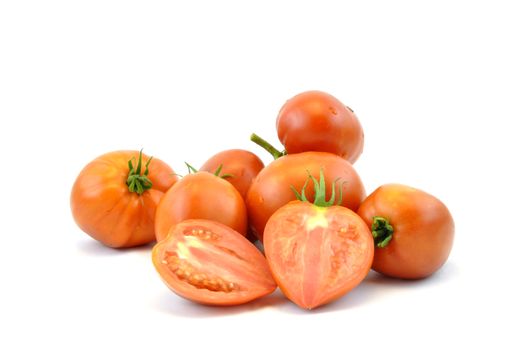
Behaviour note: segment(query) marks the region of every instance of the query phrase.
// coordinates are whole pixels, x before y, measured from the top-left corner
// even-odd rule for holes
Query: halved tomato
[[[199,303],[213,305],[235,305],[245,303],[273,292],[276,286],[265,258],[259,250],[245,238],[229,227],[214,221],[206,220],[185,220],[173,227],[166,238],[155,246],[152,253],[153,264],[163,280],[171,290],[180,296]]]
[[[325,189],[323,183],[323,177],[321,173],[319,185],[315,183],[316,192],[314,204],[305,201],[305,186],[302,195],[304,201],[293,201],[276,211],[267,222],[264,235],[264,247],[267,259],[273,275],[281,290],[289,299],[302,308],[311,309],[330,302],[342,296],[358,285],[367,275],[372,265],[374,248],[373,239],[368,227],[362,219],[350,209],[336,205],[332,205],[335,195],[326,203],[325,198]]]

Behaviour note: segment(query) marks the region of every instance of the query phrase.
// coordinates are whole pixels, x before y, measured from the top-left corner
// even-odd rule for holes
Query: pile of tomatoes
[[[245,303],[273,292],[278,285],[285,296],[302,308],[311,309],[335,300],[356,287],[366,276],[371,268],[390,277],[409,279],[425,278],[438,270],[447,259],[453,243],[454,222],[446,206],[432,195],[408,186],[391,184],[381,186],[367,197],[363,184],[353,165],[363,151],[364,135],[360,122],[352,110],[330,94],[318,91],[309,91],[294,96],[283,105],[276,120],[278,136],[285,149],[281,152],[254,133],[250,138],[268,151],[275,159],[266,166],[255,154],[244,149],[227,150],[214,155],[197,170],[188,164],[189,174],[179,178],[165,162],[136,151],[118,151],[105,154],[92,161],[83,169],[74,183],[71,195],[71,207],[74,219],[82,230],[105,245],[116,248],[137,246],[157,241],[152,251],[153,264],[164,282],[178,295],[203,304],[230,305]],[[254,243],[257,239],[263,244],[263,254]]]

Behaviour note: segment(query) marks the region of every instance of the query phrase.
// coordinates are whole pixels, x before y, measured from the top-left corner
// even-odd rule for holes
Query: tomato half
[[[334,154],[322,152],[306,152],[302,153],[283,156],[272,162],[262,170],[254,180],[246,196],[246,202],[250,225],[252,232],[262,241],[265,226],[268,220],[274,212],[287,203],[296,199],[295,195],[291,188],[301,189],[306,181],[308,171],[314,175],[319,174],[320,169],[323,169],[327,182],[330,183],[338,179],[342,186],[343,197],[342,206],[356,210],[365,196],[365,189],[359,176],[350,163],[344,159]],[[308,198],[313,198],[313,184],[309,183],[306,189]]]
[[[334,153],[348,160],[352,163],[358,159],[363,150],[364,144],[364,136],[362,127],[355,113],[332,95],[319,91],[308,91],[299,94],[288,100],[281,109],[278,115],[276,123],[279,139],[284,146],[288,154],[310,151],[320,151]]]
[[[415,279],[427,277],[439,269],[447,260],[453,244],[454,234],[454,221],[447,207],[437,198],[425,192],[408,186],[396,184],[390,184],[381,186],[368,196],[358,209],[358,213],[373,231],[376,245],[373,266],[374,270],[389,276],[407,279]]]
[[[366,276],[371,267],[374,252],[373,241],[369,229],[362,219],[350,209],[339,206],[323,208],[306,202],[294,201],[277,210],[270,218],[265,229],[264,240],[265,253],[273,275],[283,293],[301,308],[311,309],[330,302],[344,295],[360,283]]]
[[[152,252],[153,264],[163,280],[171,290],[180,296],[199,303],[215,305],[235,305],[247,302],[271,293],[276,289],[276,284],[273,279],[265,258],[258,249],[245,238],[230,228],[219,223],[207,220],[186,220],[173,227],[165,240],[157,243]]]
[[[200,169],[200,170],[214,173],[221,167],[221,174],[227,174],[231,176],[224,178],[236,188],[243,198],[245,198],[247,191],[256,175],[263,169],[264,165],[260,158],[253,153],[242,149],[233,149],[220,152],[214,155],[206,161]]]
[[[158,205],[155,218],[155,229],[157,241],[164,239],[172,226],[186,219],[206,219],[216,221],[231,227],[245,237],[247,229],[247,217],[245,203],[238,191],[227,181],[210,173],[201,171],[196,173],[187,175],[180,180],[166,192]]]
[[[95,239],[110,247],[129,247],[144,244],[155,240],[154,225],[154,217],[157,205],[163,195],[177,179],[170,167],[160,160],[153,158],[148,162],[149,157],[137,151],[117,151],[102,155],[89,163],[79,174],[72,188],[70,202],[73,217],[80,228]],[[128,166],[131,160],[133,169]]]

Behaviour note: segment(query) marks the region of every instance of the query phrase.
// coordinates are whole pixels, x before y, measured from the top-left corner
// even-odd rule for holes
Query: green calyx
[[[337,201],[335,203],[336,195],[336,184],[339,180],[339,178],[332,182],[332,187],[330,200],[326,201],[326,186],[323,171],[321,167],[319,176],[319,180],[313,177],[309,171],[307,170],[308,178],[304,184],[300,193],[292,185],[291,187],[297,199],[304,202],[311,202],[307,199],[305,191],[309,181],[312,181],[314,186],[314,197],[313,204],[319,207],[329,207],[335,205],[341,205],[342,201],[343,193],[342,188],[344,183],[342,181],[339,185],[339,196]]]
[[[250,140],[258,145],[267,151],[272,155],[275,160],[287,154],[286,150],[282,151],[280,151],[273,146],[268,142],[253,132],[250,137]]]
[[[394,229],[393,227],[386,218],[379,216],[374,216],[371,229],[374,240],[375,247],[383,248],[387,246],[393,237]]]
[[[128,162],[129,172],[128,177],[126,183],[130,192],[134,192],[140,195],[152,187],[152,182],[148,178],[149,169],[148,168],[151,161],[153,157],[149,158],[145,165],[145,170],[143,174],[141,174],[142,164],[142,148],[139,154],[139,158],[137,164],[137,166],[134,170],[133,162],[135,158],[130,159]]]
[[[233,177],[235,177],[231,174],[221,174],[221,171],[223,167],[223,164],[220,164],[219,166],[213,174],[218,177],[225,179]],[[196,168],[189,164],[190,163],[185,162],[186,167],[187,165],[188,173],[190,174],[197,173],[198,171]]]

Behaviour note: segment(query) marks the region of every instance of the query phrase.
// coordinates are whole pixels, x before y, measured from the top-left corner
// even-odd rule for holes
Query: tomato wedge
[[[271,293],[277,288],[265,258],[259,250],[245,238],[228,226],[209,220],[185,220],[172,227],[167,237],[155,246],[152,253],[153,264],[163,280],[171,290],[182,297],[199,303],[213,305],[236,305],[248,302]]]
[[[314,204],[303,201],[293,201],[276,211],[267,222],[264,235],[264,249],[273,275],[283,293],[292,301],[302,308],[311,309],[333,301],[342,296],[358,285],[367,275],[372,265],[374,248],[373,239],[368,227],[360,217],[348,208],[331,205],[332,200],[325,202],[324,195],[323,174],[320,175],[320,186],[315,184],[316,192]],[[305,191],[303,191],[303,200],[305,200]]]

